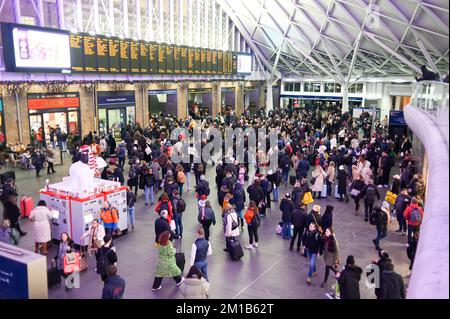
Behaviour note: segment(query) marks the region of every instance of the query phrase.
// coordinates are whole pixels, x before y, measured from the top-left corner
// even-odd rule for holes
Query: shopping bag
[[[306,192],[303,197],[303,203],[306,205],[312,204],[314,201],[313,196],[312,198],[312,193],[310,192]]]
[[[69,274],[80,271],[80,254],[78,253],[67,253],[64,258],[63,263],[63,269],[65,274]]]
[[[322,198],[326,198],[327,196],[327,185],[325,182],[322,189],[321,196]]]

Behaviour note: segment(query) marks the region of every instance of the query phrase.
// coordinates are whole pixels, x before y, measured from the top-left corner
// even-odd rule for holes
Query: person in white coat
[[[224,231],[226,242],[227,248],[223,249],[228,252],[228,246],[230,241],[234,239],[240,235],[239,220],[239,218],[235,210],[232,205],[229,204],[224,207],[223,212],[224,227]],[[233,229],[233,224],[237,225],[238,226]]]
[[[208,297],[210,286],[209,282],[204,278],[200,270],[196,266],[192,266],[188,274],[180,286],[180,290],[183,295],[186,299],[207,299]]]
[[[51,229],[49,220],[52,219],[52,213],[46,206],[46,201],[41,200],[35,208],[30,212],[29,219],[32,223],[33,234],[35,243],[35,253],[40,253],[44,255],[48,253],[47,247],[47,243],[51,240]]]
[[[83,242],[87,237],[88,241],[87,239],[88,252],[91,257],[94,252],[96,254],[99,248],[103,246],[105,244],[104,239],[104,238],[106,234],[104,226],[96,219],[94,219],[91,225],[87,231],[81,236],[80,241]]]
[[[324,184],[326,173],[320,165],[317,165],[315,169],[312,173],[312,177],[315,178],[315,182],[314,182],[312,187],[313,197],[316,198],[321,198],[321,194]]]

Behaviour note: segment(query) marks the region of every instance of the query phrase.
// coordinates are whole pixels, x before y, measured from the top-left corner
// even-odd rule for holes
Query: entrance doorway
[[[100,135],[107,135],[110,130],[112,132],[115,139],[120,139],[122,130],[126,128],[127,122],[127,115],[126,117],[127,110],[124,108],[105,109],[99,109],[99,127]]]
[[[66,134],[77,135],[79,128],[79,116],[78,111],[57,111],[55,112],[42,112],[31,114],[29,115],[31,133],[32,135],[40,145],[47,145],[52,142],[51,137],[50,131],[54,130],[58,127],[60,128],[62,133],[68,133]]]

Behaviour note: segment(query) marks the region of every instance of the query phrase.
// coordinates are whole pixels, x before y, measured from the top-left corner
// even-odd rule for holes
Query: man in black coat
[[[380,287],[377,292],[377,299],[405,299],[406,296],[404,284],[402,276],[394,271],[394,266],[391,259],[388,259],[385,265],[384,264],[384,269],[380,276]]]
[[[364,198],[365,210],[365,221],[368,222],[370,214],[372,214],[374,205],[376,199],[374,198],[377,197],[379,201],[380,199],[380,194],[376,186],[374,185],[373,180],[369,180],[368,183],[363,189],[361,193],[361,198]]]
[[[298,203],[292,213],[292,223],[294,227],[293,236],[290,243],[290,246],[289,250],[293,251],[293,247],[297,236],[298,234],[297,248],[297,252],[299,252],[302,241],[302,238],[304,231],[306,219],[307,218],[306,207],[304,204]]]
[[[200,176],[200,181],[197,185],[195,189],[198,198],[200,198],[203,196],[201,195],[209,196],[210,192],[209,183],[210,182],[206,181],[204,174]]]
[[[259,180],[255,179],[254,183],[247,188],[247,192],[249,195],[249,197],[250,201],[254,201],[257,205],[259,207],[261,207],[261,203],[264,199],[265,198],[263,189],[262,188],[260,185],[260,184]]]
[[[345,268],[340,274],[338,280],[340,291],[340,299],[360,299],[359,281],[361,280],[362,269],[358,266],[355,265],[354,257],[351,255],[347,257]]]
[[[283,231],[283,239],[292,239],[291,230],[292,215],[294,208],[294,204],[290,198],[290,194],[288,193],[287,193],[280,203],[280,209],[282,213]]]
[[[155,243],[158,243],[158,239],[161,234],[166,231],[169,231],[171,235],[169,240],[177,239],[181,238],[181,236],[174,233],[171,229],[169,222],[167,221],[168,213],[165,209],[160,213],[161,217],[155,220]]]

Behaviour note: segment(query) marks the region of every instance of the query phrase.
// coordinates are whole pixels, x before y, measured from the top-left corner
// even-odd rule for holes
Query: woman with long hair
[[[186,299],[207,299],[209,291],[210,285],[208,281],[204,277],[199,269],[194,265],[190,269],[183,283],[181,284],[180,289],[181,292]]]
[[[323,283],[321,285],[322,289],[326,287],[328,278],[329,276],[330,270],[336,274],[339,263],[340,263],[339,258],[339,246],[332,227],[326,229],[323,240],[323,246],[322,248],[326,267],[325,271],[325,275]]]
[[[248,227],[249,239],[249,243],[245,248],[252,250],[254,248],[258,248],[258,228],[260,225],[260,220],[258,207],[254,201],[251,201],[248,208],[246,214],[245,212],[244,219],[246,220]]]

